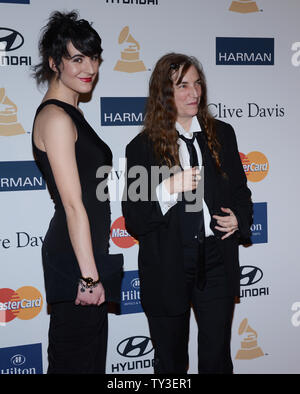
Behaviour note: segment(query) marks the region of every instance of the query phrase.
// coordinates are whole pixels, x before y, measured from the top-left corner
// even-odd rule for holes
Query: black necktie
[[[181,135],[179,135],[179,138],[183,140],[185,142],[189,155],[190,166],[193,167],[199,167],[199,164],[197,152],[194,143],[194,141],[198,132],[194,132],[192,138],[186,138],[185,136]],[[196,190],[194,190],[190,192],[193,194],[197,193],[196,192]]]
[[[204,244],[205,235],[203,209],[199,212],[199,216],[198,239],[200,244],[199,251],[199,260],[197,280],[197,286],[199,289],[203,289],[206,283],[205,267]],[[193,138],[187,138],[182,135],[178,135],[186,144],[189,153],[190,159],[190,166],[192,167],[199,166],[199,163],[196,149],[194,145],[194,141],[197,133],[193,133]],[[203,132],[199,133],[200,147],[203,156],[204,145]]]
[[[187,138],[182,135],[179,135],[179,138],[183,140],[186,144],[189,153],[190,159],[190,163],[191,167],[194,167],[199,165],[198,159],[197,152],[194,145],[195,135],[195,133],[193,133],[193,137],[191,138]]]

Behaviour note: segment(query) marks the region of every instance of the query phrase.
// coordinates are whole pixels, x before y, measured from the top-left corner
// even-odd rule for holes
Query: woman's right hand
[[[96,305],[98,306],[105,302],[105,291],[101,282],[99,282],[93,289],[84,288],[84,293],[81,289],[83,288],[79,283],[78,287],[77,296],[75,302],[76,305],[84,305],[82,306],[91,305]]]
[[[179,172],[165,180],[165,186],[169,193],[170,194],[178,193],[182,192],[191,191],[197,188],[197,186],[201,178],[199,168],[197,167],[193,167]]]

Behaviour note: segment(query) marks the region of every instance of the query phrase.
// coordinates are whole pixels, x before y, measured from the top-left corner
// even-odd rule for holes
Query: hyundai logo
[[[150,338],[149,337],[141,336],[133,336],[135,337],[130,337],[125,339],[118,344],[117,348],[117,352],[121,355],[125,357],[131,357],[129,358],[139,357],[143,356],[151,352],[153,349],[152,343]]]
[[[6,51],[11,51],[15,50],[19,48],[23,45],[24,41],[24,39],[22,35],[18,32],[14,30],[13,29],[0,27],[0,43],[4,43],[4,47],[3,49]],[[1,45],[1,49],[2,47],[3,45]]]
[[[240,268],[240,285],[243,286],[247,286],[252,285],[258,282],[262,279],[263,275],[263,274],[262,270],[257,267],[253,266],[243,266],[241,267]]]

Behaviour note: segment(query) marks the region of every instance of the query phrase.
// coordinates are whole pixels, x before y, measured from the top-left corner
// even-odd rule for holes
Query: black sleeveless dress
[[[55,99],[51,99],[42,103],[37,109],[36,116],[46,105],[53,104],[62,108],[70,116],[76,127],[78,136],[75,145],[75,152],[82,193],[82,200],[88,216],[89,221],[94,255],[108,253],[110,230],[110,206],[109,199],[101,201],[97,198],[96,191],[100,182],[107,182],[108,172],[104,173],[102,178],[96,177],[97,169],[102,166],[112,167],[112,153],[108,145],[104,143],[88,123],[80,111],[70,104]],[[34,142],[32,132],[32,143],[35,159],[46,181],[52,199],[55,205],[55,212],[44,239],[42,252],[47,303],[73,301],[76,297],[77,285],[75,288],[73,283],[69,282],[69,277],[74,277],[74,272],[78,273],[79,266],[74,253],[69,236],[64,208],[54,178],[46,152],[39,150]],[[70,292],[67,286],[72,286],[74,295],[69,296]],[[108,196],[107,184],[104,190]]]

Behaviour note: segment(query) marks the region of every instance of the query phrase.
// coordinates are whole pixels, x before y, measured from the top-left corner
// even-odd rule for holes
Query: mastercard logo
[[[40,292],[36,288],[29,286],[24,286],[15,291],[8,288],[4,288],[0,289],[0,323],[8,322],[16,318],[23,320],[28,320],[32,319],[37,316],[40,312],[42,308],[43,304],[43,298]]]
[[[129,248],[138,243],[138,241],[128,233],[125,227],[125,220],[123,216],[121,216],[112,223],[110,235],[112,240],[114,244],[121,248]]]
[[[254,151],[247,154],[240,153],[240,156],[244,170],[248,180],[252,182],[258,182],[262,180],[267,176],[269,169],[269,163],[267,158],[262,152]]]

